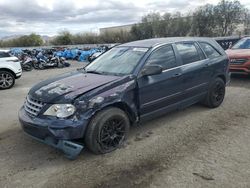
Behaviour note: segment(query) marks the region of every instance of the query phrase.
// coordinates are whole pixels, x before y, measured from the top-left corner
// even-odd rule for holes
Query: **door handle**
[[[179,77],[183,74],[181,73],[177,73],[173,75],[173,78]]]

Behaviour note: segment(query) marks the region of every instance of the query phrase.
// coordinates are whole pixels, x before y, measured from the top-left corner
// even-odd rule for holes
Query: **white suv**
[[[18,58],[15,57],[10,55],[8,50],[0,50],[0,89],[8,89],[12,87],[15,83],[15,79],[16,79],[20,78],[22,74],[22,70],[21,65],[18,59]]]

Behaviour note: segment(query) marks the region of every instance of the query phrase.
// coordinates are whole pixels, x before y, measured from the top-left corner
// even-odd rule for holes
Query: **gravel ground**
[[[0,187],[103,187],[153,187],[227,187],[250,187],[250,101],[250,77],[234,76],[227,90],[225,100],[222,106],[216,109],[209,109],[199,105],[195,105],[184,110],[171,113],[142,125],[131,128],[128,140],[122,148],[114,152],[103,155],[95,155],[86,150],[82,152],[78,159],[73,161],[68,160],[58,151],[46,145],[40,143],[26,136],[21,129],[18,121],[17,114],[29,89],[36,83],[47,78],[63,72],[67,72],[83,65],[79,63],[73,63],[73,67],[62,69],[55,69],[39,71],[24,72],[22,77],[11,90],[0,91],[0,121]]]

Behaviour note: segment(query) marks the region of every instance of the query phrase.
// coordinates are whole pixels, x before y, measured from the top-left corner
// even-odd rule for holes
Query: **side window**
[[[212,58],[219,57],[221,55],[214,47],[207,43],[203,42],[199,42],[201,47],[207,56],[208,58]]]
[[[201,60],[201,58],[194,43],[176,43],[176,46],[179,53],[182,59],[184,65],[185,64],[186,64],[194,62]]]
[[[10,55],[6,52],[0,52],[0,58],[10,57]]]
[[[162,66],[163,69],[169,69],[175,67],[176,67],[177,63],[176,64],[176,59],[172,46],[168,46],[170,45],[162,47],[161,47],[152,53],[149,58],[148,61],[149,64],[156,64]]]

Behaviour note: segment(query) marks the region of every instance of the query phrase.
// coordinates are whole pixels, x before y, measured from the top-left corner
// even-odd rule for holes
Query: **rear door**
[[[208,62],[206,65],[206,68],[208,72],[209,70],[212,75],[212,77],[217,73],[215,72],[222,73],[220,72],[224,73],[227,68],[227,62],[225,65],[225,56],[222,55],[214,46],[207,42],[202,42],[204,41],[200,42],[199,41],[199,45],[203,51],[205,55]]]
[[[203,94],[207,91],[209,83],[209,81],[212,75],[211,69],[208,67],[209,63],[209,59],[207,59],[197,43],[195,42],[180,42],[176,44],[177,53],[180,55],[182,62],[182,67],[183,81],[185,92],[185,97],[186,99],[194,97]]]
[[[182,81],[182,72],[180,66],[179,68],[180,63],[174,52],[172,45],[166,45],[161,47],[160,47],[152,52],[147,61],[145,65],[152,64],[156,64],[162,66],[163,70],[162,74],[147,76],[139,77],[138,80],[139,95],[140,105],[140,110],[141,118],[152,115],[156,113],[159,115],[161,110],[163,112],[182,99],[183,82]]]

